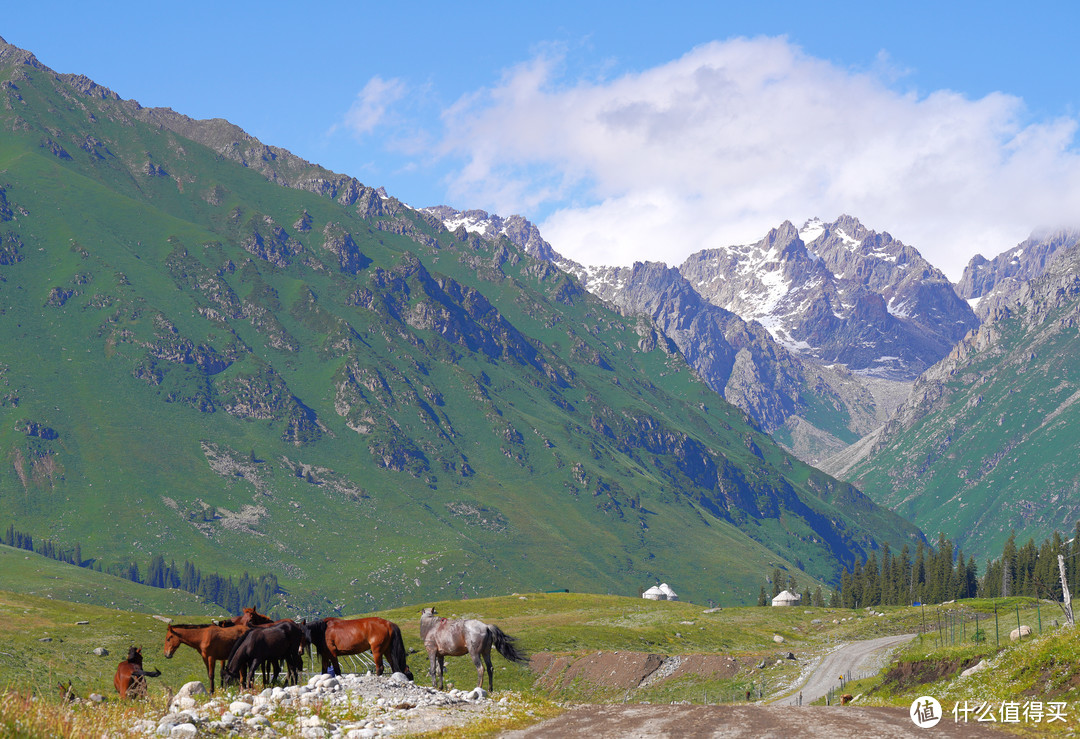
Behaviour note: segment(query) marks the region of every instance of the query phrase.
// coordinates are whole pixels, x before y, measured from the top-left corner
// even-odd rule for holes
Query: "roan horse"
[[[329,617],[305,625],[307,636],[321,658],[322,672],[327,672],[330,664],[338,675],[342,674],[338,656],[360,654],[370,649],[376,666],[376,675],[383,675],[383,656],[386,656],[393,672],[401,672],[411,681],[413,676],[406,663],[407,655],[399,626],[392,622],[378,617],[351,619]]]
[[[143,659],[140,648],[132,646],[129,650],[127,659],[119,663],[114,679],[114,685],[118,692],[121,699],[127,698],[129,694],[133,697],[145,697],[147,689],[146,677],[157,677],[161,674],[159,670],[147,671],[143,669]],[[70,691],[70,682],[68,687]]]
[[[489,681],[489,691],[493,690],[492,668],[490,654],[492,646],[506,659],[515,663],[528,662],[528,657],[513,646],[514,638],[507,635],[496,626],[473,619],[450,620],[437,616],[434,607],[422,609],[420,633],[429,657],[430,666],[429,673],[436,688],[443,689],[444,657],[469,654],[477,669],[478,679],[477,688],[481,687],[485,666]]]

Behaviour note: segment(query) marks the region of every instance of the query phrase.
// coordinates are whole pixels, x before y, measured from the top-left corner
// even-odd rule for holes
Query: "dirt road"
[[[848,643],[824,656],[801,686],[797,686],[788,696],[769,702],[777,704],[798,705],[800,691],[802,695],[802,705],[807,705],[827,694],[829,690],[840,686],[839,675],[858,677],[864,673],[874,671],[871,667],[881,667],[875,663],[884,659],[890,651],[914,638],[915,634],[909,634]]]
[[[879,707],[823,707],[740,704],[716,706],[618,704],[579,706],[558,717],[523,730],[503,733],[501,739],[535,739],[551,737],[588,737],[592,739],[639,739],[682,738],[749,739],[888,739],[912,737],[954,737],[962,739],[978,737],[1003,737],[1002,733],[978,724],[953,723],[951,716],[931,729],[920,729],[911,720],[906,709]]]

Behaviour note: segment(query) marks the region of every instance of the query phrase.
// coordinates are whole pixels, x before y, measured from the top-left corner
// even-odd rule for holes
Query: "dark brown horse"
[[[165,658],[171,658],[181,644],[186,644],[198,651],[206,667],[210,684],[210,692],[214,693],[214,669],[217,661],[226,662],[234,644],[250,628],[246,625],[230,626],[225,627],[212,624],[170,624],[167,628],[167,634],[164,647]]]
[[[383,655],[387,657],[392,671],[404,673],[410,681],[413,676],[406,663],[407,655],[399,627],[391,621],[377,617],[350,619],[330,617],[305,625],[307,636],[321,658],[322,672],[327,672],[330,664],[338,675],[342,674],[338,657],[344,655],[357,655],[370,650],[376,665],[376,675],[383,675]]]
[[[469,654],[477,670],[478,678],[477,688],[481,687],[485,666],[489,681],[489,691],[493,690],[493,680],[490,654],[492,646],[505,658],[514,663],[528,662],[528,657],[513,646],[515,639],[507,635],[496,626],[473,619],[450,620],[436,616],[435,608],[422,609],[420,633],[429,657],[430,666],[429,673],[436,688],[443,689],[444,657]]]
[[[222,674],[222,687],[239,680],[241,688],[253,688],[255,671],[262,665],[264,687],[276,680],[280,672],[280,662],[284,661],[287,666],[287,685],[297,685],[303,666],[302,654],[308,643],[305,629],[294,621],[285,619],[275,623],[252,628],[235,643]],[[273,665],[273,678],[269,680],[265,667]]]
[[[149,671],[143,670],[143,659],[140,648],[132,646],[129,650],[127,659],[119,663],[114,679],[114,685],[122,699],[129,697],[145,697],[147,688],[146,677],[156,677],[161,675],[159,670]]]

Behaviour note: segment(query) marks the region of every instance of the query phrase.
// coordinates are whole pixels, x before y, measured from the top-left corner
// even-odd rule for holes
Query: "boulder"
[[[194,681],[184,684],[170,702],[169,707],[169,711],[177,711],[191,708],[196,704],[192,696],[208,694],[205,685],[200,681]]]
[[[961,672],[961,676],[966,677],[985,670],[989,668],[989,663],[986,659],[981,661],[969,668]]]
[[[1010,634],[1010,640],[1015,641],[1019,640],[1032,634],[1032,630],[1030,626],[1026,625],[1023,625],[1018,628],[1011,631]]]

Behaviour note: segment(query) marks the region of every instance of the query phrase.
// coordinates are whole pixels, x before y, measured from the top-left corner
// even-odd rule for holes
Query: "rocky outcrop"
[[[688,258],[678,269],[707,301],[765,325],[776,339],[801,356],[823,364],[839,363],[850,370],[909,382],[947,353],[954,343],[979,324],[972,310],[956,296],[947,278],[911,248],[886,233],[871,232],[855,219],[844,215],[832,224],[812,220],[799,229],[787,222],[753,245],[701,251]]]
[[[1057,231],[1033,233],[1027,240],[989,260],[979,254],[971,259],[955,289],[959,297],[969,302],[980,319],[984,320],[1009,303],[1026,282],[1037,278],[1046,272],[1053,260],[1080,242],[1080,229],[1062,229]]]

